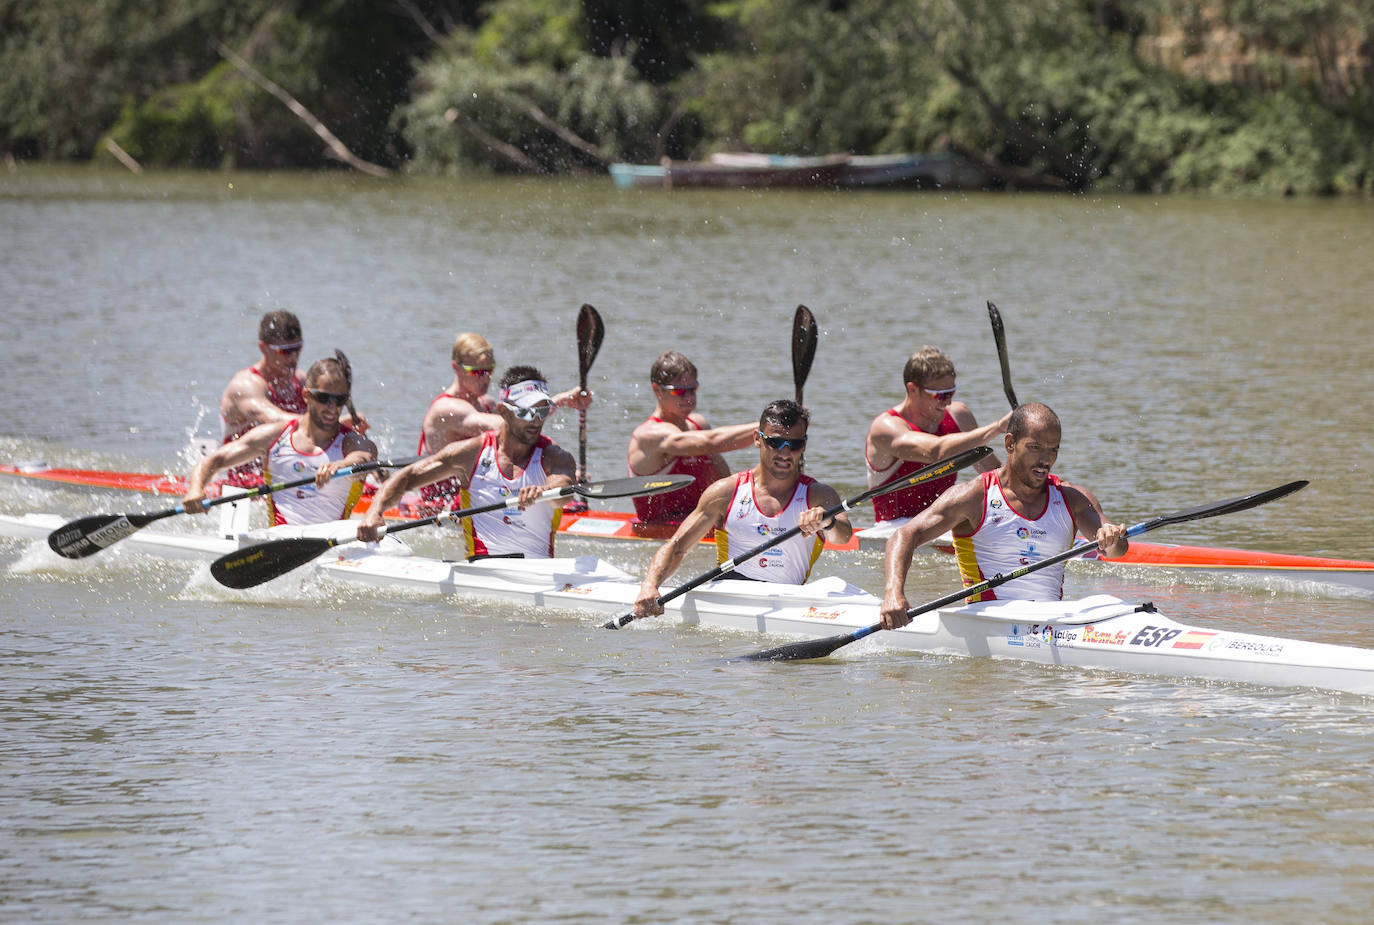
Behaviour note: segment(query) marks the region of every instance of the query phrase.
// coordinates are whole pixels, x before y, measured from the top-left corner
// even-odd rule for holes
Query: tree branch
[[[253,82],[278,99],[325,142],[329,150],[337,159],[359,171],[378,177],[389,177],[391,172],[386,168],[361,159],[354,154],[317,118],[307,108],[281,87],[260,73],[245,60],[218,40],[215,47],[219,54],[231,63]]]
[[[526,111],[537,124],[551,132],[570,146],[593,158],[603,165],[608,164],[612,159],[606,156],[599,147],[586,141],[566,127],[558,123],[549,116],[536,104],[517,93],[511,92],[511,96],[518,100],[526,107]]]
[[[540,165],[517,148],[491,135],[482,129],[471,119],[454,108],[449,108],[444,115],[446,121],[456,125],[488,149],[522,169],[532,172],[542,172]]]

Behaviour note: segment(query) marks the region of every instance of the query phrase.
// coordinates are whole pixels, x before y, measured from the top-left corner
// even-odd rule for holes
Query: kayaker
[[[754,428],[753,441],[760,454],[757,466],[713,482],[672,537],[656,553],[643,580],[634,610],[636,617],[654,616],[664,612],[658,601],[660,584],[677,571],[685,556],[714,527],[719,561],[723,563],[781,532],[800,526],[802,533],[737,566],[723,576],[803,585],[825,541],[847,543],[853,532],[846,514],[824,522],[826,510],[841,504],[834,489],[802,473],[809,418],[808,412],[793,400],[779,400],[768,404]]]
[[[461,333],[456,337],[451,350],[451,361],[454,377],[449,386],[432,400],[423,419],[417,453],[422,456],[431,455],[452,443],[496,430],[501,422],[496,399],[488,393],[495,367],[494,349],[486,338],[477,333]],[[423,487],[420,494],[426,505],[434,510],[440,510],[448,506],[460,491],[457,481],[446,479]],[[592,394],[573,389],[552,396],[554,406],[584,409],[592,404]]]
[[[303,342],[300,322],[292,312],[280,310],[266,313],[258,325],[258,345],[260,356],[257,362],[237,372],[232,376],[221,397],[222,443],[226,444],[237,439],[259,424],[276,422],[282,424],[305,412],[304,375],[297,368]],[[252,488],[262,484],[260,464],[255,456],[251,462],[228,472],[226,482],[237,487]]]
[[[1021,404],[1010,416],[1004,441],[1007,458],[999,469],[948,489],[936,501],[891,535],[886,545],[885,586],[881,616],[884,629],[894,629],[908,624],[905,584],[914,549],[951,530],[957,559],[965,588],[1069,548],[1078,532],[1097,540],[1106,559],[1125,555],[1128,545],[1125,526],[1105,521],[1091,493],[1064,482],[1050,472],[1060,450],[1061,426],[1058,416],[1044,403]],[[1064,564],[1060,563],[1010,581],[980,595],[978,600],[1062,600]]]
[[[375,496],[356,534],[361,541],[374,541],[379,538],[383,512],[407,492],[451,478],[461,489],[449,502],[449,510],[479,506],[517,496],[521,506],[477,515],[464,522],[468,558],[490,556],[551,557],[561,502],[539,501],[545,490],[573,485],[576,465],[573,456],[541,433],[545,421],[556,405],[542,374],[532,366],[513,366],[501,376],[496,408],[497,426],[478,435],[448,443],[438,451],[394,473]]]
[[[729,475],[730,468],[721,453],[747,447],[757,426],[754,422],[711,428],[704,415],[696,410],[699,381],[696,366],[682,353],[668,351],[658,357],[651,368],[650,383],[656,402],[653,414],[633,431],[628,448],[628,474],[632,476],[691,474],[697,481],[676,491],[634,499],[636,514],[640,522],[679,524],[692,512],[705,491],[714,482]]]
[[[870,488],[903,478],[936,461],[985,444],[1005,432],[1010,413],[990,425],[980,427],[965,402],[955,401],[956,375],[953,361],[937,347],[923,346],[907,360],[903,373],[905,396],[901,404],[878,415],[869,426],[865,444],[867,483]],[[956,474],[874,498],[875,520],[882,521],[910,517],[926,509],[940,494],[956,483]],[[1001,464],[993,454],[976,464],[978,471],[991,472]]]
[[[328,358],[315,362],[304,376],[304,413],[260,424],[199,460],[188,477],[183,504],[188,513],[202,513],[206,484],[216,471],[257,460],[264,479],[295,480],[315,474],[316,486],[290,489],[267,496],[273,524],[309,525],[348,517],[362,490],[363,482],[350,476],[333,482],[334,471],[376,460],[377,450],[372,441],[340,419],[349,396],[348,380],[338,359]]]

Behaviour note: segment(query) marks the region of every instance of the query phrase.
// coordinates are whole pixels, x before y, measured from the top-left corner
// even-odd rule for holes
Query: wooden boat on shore
[[[1074,601],[1052,602],[997,601],[942,609],[919,615],[909,627],[875,636],[850,651],[887,647],[945,656],[1012,659],[1048,665],[1171,677],[1198,678],[1276,687],[1309,687],[1374,696],[1374,650],[1186,625],[1173,621],[1148,604],[1133,604],[1105,594]],[[309,566],[321,580],[410,593],[469,596],[521,605],[610,614],[628,613],[638,593],[639,579],[594,556],[533,560],[494,558],[470,562],[455,562],[414,555],[396,540],[383,550],[352,542],[332,549]],[[685,624],[713,626],[754,633],[824,638],[876,623],[880,602],[874,595],[832,576],[799,587],[738,580],[713,581],[667,603],[665,618]],[[334,523],[302,529],[280,528],[231,537],[142,531],[125,538],[121,545],[151,555],[207,560],[267,539],[291,535],[338,536],[342,525]],[[56,515],[30,514],[20,517],[0,517],[0,533],[41,541],[64,521]]]

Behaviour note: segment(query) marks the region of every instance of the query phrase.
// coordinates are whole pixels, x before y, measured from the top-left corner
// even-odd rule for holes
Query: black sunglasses
[[[349,393],[333,393],[315,389],[307,389],[308,394],[319,403],[326,404],[331,404],[338,407],[342,407],[346,405],[350,397]]]
[[[785,449],[798,451],[804,449],[808,438],[804,436],[793,438],[765,435],[761,430],[757,432],[764,444],[774,450],[781,450]]]

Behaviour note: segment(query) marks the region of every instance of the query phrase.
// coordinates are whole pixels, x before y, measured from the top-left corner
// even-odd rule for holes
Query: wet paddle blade
[[[856,636],[851,633],[826,638],[802,641],[772,648],[732,659],[736,661],[788,661],[817,659],[826,657],[845,645],[856,640]]]
[[[792,358],[796,399],[798,403],[802,402],[803,388],[810,371],[816,350],[818,337],[816,322],[810,310],[804,305],[798,305],[794,317],[792,340]]]
[[[988,301],[987,306],[1002,374],[1004,392],[1012,408],[1015,409],[1019,404],[1012,386],[1003,322],[998,309],[993,302]]]
[[[586,378],[603,342],[605,331],[601,317],[595,308],[589,304],[583,304],[578,314],[576,330],[577,334],[580,386],[586,389]]]
[[[338,543],[327,538],[302,537],[278,540],[264,543],[224,555],[211,564],[210,573],[221,585],[236,589],[245,589],[262,584],[309,562]]]
[[[132,514],[89,515],[70,522],[50,533],[47,542],[51,549],[59,555],[71,559],[85,558],[102,550],[136,532],[155,518],[148,515]]]
[[[636,477],[575,485],[571,488],[573,493],[590,498],[611,498],[652,495],[680,488],[692,482],[694,477],[677,475],[675,476],[658,476]]]

